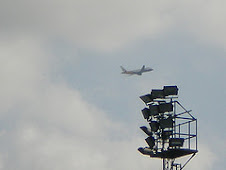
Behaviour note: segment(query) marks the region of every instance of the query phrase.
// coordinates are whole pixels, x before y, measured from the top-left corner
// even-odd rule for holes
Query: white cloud
[[[18,39],[15,41],[8,41],[2,42],[2,40],[0,44],[1,54],[0,72],[1,82],[1,100],[2,106],[6,110],[17,102],[23,103],[23,100],[29,96],[33,96],[35,88],[39,87],[40,81],[42,78],[42,71],[45,72],[45,68],[46,62],[42,61],[45,56],[43,56],[44,54],[40,52],[39,46],[35,41],[31,40],[27,40],[24,36],[24,39]]]
[[[173,14],[176,22],[174,23],[174,27],[177,28],[176,30],[178,31],[178,28],[186,33],[190,34],[196,41],[202,44],[213,45],[225,48],[226,44],[226,38],[224,35],[224,31],[226,27],[225,20],[226,11],[224,9],[225,5],[225,1],[220,0],[212,1],[204,0],[200,0],[198,1],[188,1],[178,2],[175,4],[175,8],[172,14]]]
[[[78,157],[76,151],[82,152],[83,148],[88,144],[88,149],[84,149],[85,153],[94,146],[92,142],[106,135],[107,129],[109,129],[111,124],[102,111],[89,104],[84,101],[76,90],[68,88],[66,84],[53,84],[48,77],[51,69],[51,65],[48,60],[49,58],[43,50],[39,46],[39,41],[24,37],[24,40],[17,40],[7,43],[1,43],[1,73],[1,115],[2,121],[10,122],[14,125],[6,124],[4,128],[5,133],[2,137],[7,139],[8,143],[4,147],[9,149],[12,147],[15,149],[8,152],[3,153],[4,161],[4,169],[15,169],[18,165],[17,169],[32,169],[33,165],[37,169],[43,168],[47,170],[49,166],[59,166],[59,169],[63,169],[60,161],[64,155],[63,151],[73,149],[74,159]],[[51,165],[44,161],[53,161]],[[10,162],[16,161],[14,166]],[[70,157],[68,156],[63,161]]]
[[[102,110],[84,100],[78,91],[69,87],[64,81],[52,82],[50,78],[51,64],[54,59],[46,53],[45,48],[41,48],[39,39],[26,37],[22,40],[16,40],[5,43],[1,43],[1,57],[1,70],[0,74],[1,80],[1,104],[0,108],[2,129],[1,138],[0,161],[2,169],[16,169],[20,170],[37,169],[57,169],[96,169],[101,170],[110,169],[147,169],[161,167],[161,161],[140,155],[136,149],[142,141],[142,145],[145,145],[144,139],[139,137],[127,127],[119,123],[111,121]],[[213,165],[215,161],[215,157],[207,147],[200,146],[200,155],[190,167],[200,169],[207,169]]]
[[[211,148],[205,145],[201,144],[200,143],[198,150],[200,151],[197,154],[186,167],[186,169],[190,170],[194,169],[205,170],[210,170],[214,169],[214,164],[217,159],[217,155],[214,151],[213,152]]]
[[[51,64],[54,59],[47,55],[45,48],[40,48],[40,41],[32,37],[24,37],[24,39],[11,41],[7,43],[1,43],[0,55],[3,56],[0,60],[1,94],[0,98],[1,102],[0,111],[2,129],[1,138],[0,161],[2,169],[14,170],[44,169],[99,169],[138,169],[140,165],[146,167],[142,159],[136,150],[138,142],[137,137],[121,124],[111,121],[103,111],[91,104],[87,103],[76,89],[69,88],[64,82],[52,82],[50,78]]]

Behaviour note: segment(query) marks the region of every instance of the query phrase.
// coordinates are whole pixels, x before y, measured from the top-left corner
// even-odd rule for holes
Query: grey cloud
[[[102,50],[113,50],[119,48],[140,37],[150,37],[154,38],[163,33],[175,28],[190,33],[197,39],[211,41],[214,36],[219,43],[224,44],[224,37],[220,35],[224,26],[223,17],[218,13],[225,14],[221,7],[217,12],[218,1],[210,2],[199,1],[183,2],[174,1],[170,2],[138,1],[114,1],[110,2],[102,1],[25,1],[0,1],[0,8],[1,13],[0,18],[1,24],[0,31],[3,39],[0,43],[0,66],[1,94],[0,98],[1,104],[0,108],[1,126],[4,132],[1,136],[0,163],[0,168],[9,170],[44,169],[113,169],[148,169],[161,166],[160,161],[151,160],[140,155],[136,152],[136,148],[139,143],[143,144],[143,140],[123,125],[110,119],[104,111],[93,104],[88,103],[79,92],[61,79],[56,82],[52,81],[52,73],[54,69],[58,71],[61,63],[56,61],[55,54],[48,51],[47,40],[59,37],[77,46]],[[201,146],[200,152],[204,153],[191,167],[205,170],[214,164],[215,159],[208,159],[212,152],[208,147]],[[157,87],[161,84],[165,84],[171,80],[156,78],[153,84],[153,79],[147,80],[143,84],[139,83],[132,86],[143,91],[150,85]],[[217,13],[218,20],[214,21],[215,17],[212,18],[204,15],[210,10],[213,15]],[[78,61],[72,55],[73,60],[69,57],[65,63],[65,67],[71,62]],[[173,77],[169,70],[167,77]],[[205,63],[211,65],[212,59]],[[132,81],[128,81],[126,85],[130,85]],[[202,13],[198,16],[200,8]],[[222,27],[214,27],[218,24]],[[210,26],[205,31],[206,26]]]
[[[19,34],[27,34],[36,35],[49,38],[61,37],[82,47],[96,48],[100,50],[112,50],[117,49],[141,37],[146,37],[155,38],[161,34],[173,30],[182,31],[195,37],[199,41],[203,43],[213,43],[224,47],[226,41],[223,35],[225,26],[224,17],[225,11],[220,0],[212,2],[203,0],[197,1],[182,1],[175,0],[171,2],[141,1],[105,1],[101,0],[95,1],[70,1],[54,1],[50,0],[46,1],[29,1],[23,0],[21,1],[1,1],[0,8],[1,13],[0,17],[1,25],[0,30],[3,34],[8,33],[13,35],[17,32]]]
[[[137,37],[149,35],[153,36],[167,29],[170,24],[170,17],[160,11],[161,7],[161,3],[144,1],[144,2],[136,1],[132,2],[128,1],[114,1],[112,2],[100,0],[94,2],[92,1],[53,1],[50,0],[46,1],[19,1],[14,3],[6,2],[2,2],[1,9],[2,16],[0,19],[2,23],[1,30],[2,33],[9,32],[17,32],[21,34],[27,33],[36,35],[51,37],[62,37],[82,46],[87,46],[90,48],[98,48],[103,50],[108,49],[108,50],[117,48],[126,43],[137,38]],[[163,6],[163,10],[168,7]]]

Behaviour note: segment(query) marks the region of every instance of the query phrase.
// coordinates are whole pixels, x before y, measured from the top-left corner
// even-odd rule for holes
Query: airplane
[[[142,73],[146,72],[153,71],[153,69],[148,67],[146,67],[146,69],[144,64],[142,68],[138,70],[134,70],[128,71],[124,68],[121,66],[120,66],[122,70],[121,74],[126,74],[133,75],[137,74],[135,75],[142,75]]]

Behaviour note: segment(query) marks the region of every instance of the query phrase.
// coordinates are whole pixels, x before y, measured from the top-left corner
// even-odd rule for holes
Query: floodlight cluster
[[[141,100],[142,100],[147,104],[154,101],[156,99],[164,99],[169,96],[174,96],[178,94],[178,90],[177,86],[164,86],[164,88],[162,89],[153,89],[151,92],[151,94],[147,94],[142,96],[140,96]]]
[[[198,152],[197,147],[197,120],[190,114],[191,110],[186,110],[176,99],[178,94],[178,90],[177,86],[164,86],[164,89],[153,89],[150,94],[140,96],[141,100],[146,104],[145,108],[141,110],[143,117],[148,123],[150,127],[143,126],[139,128],[148,136],[145,140],[148,146],[149,147],[142,147],[138,148],[138,151],[145,155],[156,158],[160,158],[163,159],[163,169],[174,169],[174,167],[182,169],[191,159]],[[192,155],[184,165],[183,167],[179,164],[174,164],[175,159],[186,155]]]
[[[164,88],[162,89],[153,89],[150,94],[140,96],[141,100],[145,103],[147,107],[145,107],[142,111],[142,112],[144,119],[146,119],[150,126],[150,128],[144,126],[140,127],[148,136],[145,140],[149,147],[144,148],[140,148],[138,149],[141,153],[149,155],[154,155],[158,152],[160,144],[163,151],[165,148],[164,143],[168,143],[171,142],[170,147],[174,147],[181,146],[183,145],[183,141],[175,139],[175,138],[171,140],[170,138],[171,138],[173,134],[174,120],[174,115],[173,113],[174,109],[172,99],[174,97],[178,94],[178,90],[177,86],[164,86]]]

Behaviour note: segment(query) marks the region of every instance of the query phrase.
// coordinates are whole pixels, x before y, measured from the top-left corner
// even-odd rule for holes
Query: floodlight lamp
[[[149,124],[151,128],[152,133],[153,132],[157,132],[159,128],[159,123],[156,121],[151,121]]]
[[[146,155],[153,155],[153,153],[152,149],[146,147],[144,148],[140,147],[139,149],[138,147],[138,151],[143,154]]]
[[[182,147],[184,142],[184,139],[182,138],[172,138],[170,139],[169,140],[169,147]]]
[[[142,112],[144,119],[149,119],[150,114],[150,110],[148,108],[144,108],[142,111]]]
[[[152,102],[153,100],[151,94],[147,94],[147,95],[140,96],[141,100],[146,104]]]
[[[155,141],[154,137],[150,136],[149,137],[145,139],[145,140],[149,146],[150,150],[151,148],[152,150],[155,145]]]
[[[173,111],[173,107],[172,103],[163,103],[159,104],[159,113],[162,113],[169,112]]]
[[[177,86],[164,86],[163,91],[164,91],[164,95],[166,96],[173,95],[177,95],[178,94],[178,90]]]
[[[153,99],[160,98],[165,98],[165,96],[163,90],[157,89],[153,89],[151,92],[151,96]]]
[[[173,128],[173,119],[170,115],[169,117],[165,119],[165,118],[159,120],[160,127],[163,129],[168,128]]]
[[[147,126],[143,126],[139,128],[142,129],[148,136],[152,136],[153,133],[152,133],[151,129],[146,127]]]
[[[150,114],[151,116],[155,116],[159,114],[159,110],[158,105],[149,105]]]
[[[165,132],[165,129],[162,133],[162,136],[161,136],[163,140],[166,140],[170,138],[170,137],[173,133],[173,131],[171,130],[166,130]]]

